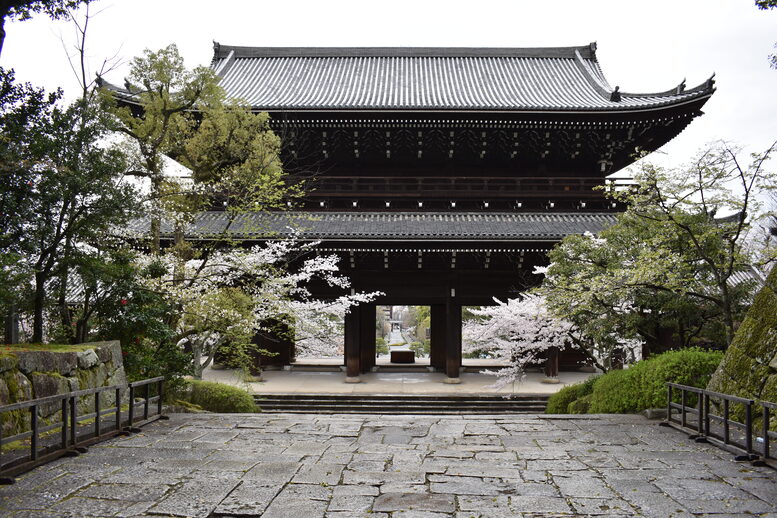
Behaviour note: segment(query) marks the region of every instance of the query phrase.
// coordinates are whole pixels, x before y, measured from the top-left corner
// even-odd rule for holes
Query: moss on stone
[[[768,276],[767,284],[756,296],[726,353],[723,360],[706,387],[711,390],[757,400],[777,402],[777,373],[769,365],[777,353],[777,286],[777,267]]]

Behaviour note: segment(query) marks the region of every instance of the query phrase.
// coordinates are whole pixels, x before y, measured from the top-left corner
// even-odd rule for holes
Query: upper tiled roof
[[[187,237],[197,239],[220,237],[247,239],[261,239],[287,237],[296,232],[300,239],[330,241],[375,241],[390,240],[413,241],[441,240],[446,241],[538,241],[559,240],[569,234],[596,233],[615,222],[615,215],[610,213],[472,213],[394,212],[266,212],[238,214],[230,224],[230,214],[223,212],[206,212],[201,214],[186,231]],[[144,218],[132,223],[131,230],[147,235],[151,220]],[[174,229],[163,221],[162,235],[170,238]]]
[[[266,48],[216,45],[212,65],[229,97],[242,99],[258,110],[276,111],[319,110],[400,110],[599,111],[643,110],[708,97],[714,90],[712,80],[689,90],[682,84],[666,92],[651,94],[634,94],[619,92],[620,100],[613,100],[613,91],[604,76],[595,55],[595,46],[521,49],[511,48]]]

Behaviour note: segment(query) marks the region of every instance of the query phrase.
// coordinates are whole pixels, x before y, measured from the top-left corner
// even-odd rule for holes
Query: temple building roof
[[[715,91],[713,78],[696,87],[686,89],[684,82],[666,92],[637,94],[618,91],[607,82],[596,57],[596,44],[579,47],[529,48],[286,48],[240,47],[215,44],[212,66],[228,96],[246,101],[257,111],[336,111],[361,110],[390,111],[449,111],[572,112],[645,111],[705,99]]]
[[[588,232],[596,233],[615,222],[617,215],[610,213],[507,213],[433,212],[261,212],[232,215],[226,212],[202,212],[185,231],[186,237],[192,239],[236,239],[259,240],[288,237],[295,234],[300,240],[343,241],[377,240],[426,241],[557,241],[567,235]],[[131,223],[130,230],[141,235],[148,236],[151,221],[147,216]],[[162,238],[172,239],[173,227],[168,223],[162,222]]]

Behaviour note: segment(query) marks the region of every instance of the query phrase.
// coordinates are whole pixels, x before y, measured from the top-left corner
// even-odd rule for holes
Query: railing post
[[[134,420],[134,386],[129,385],[129,400],[128,421],[127,428],[131,430]]]
[[[685,429],[687,424],[686,415],[686,393],[685,389],[681,388],[681,426]]]
[[[769,435],[770,413],[769,407],[766,405],[762,405],[763,409],[762,440],[763,438],[763,455],[764,459],[770,458],[770,439]]]
[[[723,421],[724,433],[724,444],[729,444],[730,440],[730,436],[729,415],[730,417],[729,400],[727,399],[723,399],[724,411]]]
[[[77,410],[76,397],[74,396],[69,397],[70,403],[70,438],[72,446],[75,447],[77,443]]]
[[[32,434],[30,444],[30,458],[34,461],[38,459],[38,410],[37,405],[33,405],[30,407],[31,417],[31,430]]]
[[[704,401],[704,432],[705,436],[710,436],[710,399],[709,394],[705,391],[703,395]]]
[[[671,385],[667,384],[667,421],[671,422],[672,420],[672,409],[671,405],[672,401],[672,389]]]
[[[144,418],[143,416],[144,421],[148,419],[149,417],[149,407],[150,387],[150,383],[146,383],[145,385],[145,389],[144,394],[145,394],[144,403]]]
[[[163,401],[164,393],[163,395],[164,383],[164,379],[160,379],[158,382],[158,388],[157,393],[158,391],[157,413],[161,416],[163,412]]]
[[[115,413],[115,428],[117,433],[121,432],[121,388],[117,388],[115,391],[115,402],[116,406]]]
[[[61,439],[62,444],[61,445],[62,449],[67,449],[68,443],[68,406],[67,399],[68,398],[64,397],[61,402]]]
[[[697,393],[697,434],[701,437],[703,434],[703,421],[704,417],[703,410],[703,393]]]
[[[95,422],[94,431],[95,437],[99,437],[101,432],[100,421],[100,414],[101,410],[100,405],[100,393],[99,391],[95,393]]]
[[[746,452],[749,456],[752,452],[752,401],[750,401],[745,404],[745,423],[746,439],[745,437]]]

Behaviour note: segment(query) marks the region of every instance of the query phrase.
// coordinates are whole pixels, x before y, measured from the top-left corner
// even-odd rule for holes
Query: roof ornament
[[[597,42],[594,41],[589,44],[589,47],[592,53],[595,53],[597,49]]]
[[[220,43],[214,40],[213,41],[213,46],[214,54],[218,54],[220,50]]]
[[[714,87],[715,82],[714,77],[715,79],[715,73],[713,73],[711,77],[706,81],[705,86],[706,89],[713,89]]]
[[[611,92],[610,99],[611,102],[620,102],[621,100],[621,95],[619,91],[619,86],[616,86],[614,90],[614,91]]]
[[[678,95],[684,92],[686,87],[686,78],[684,78],[680,84],[676,87],[676,91],[675,94]]]

